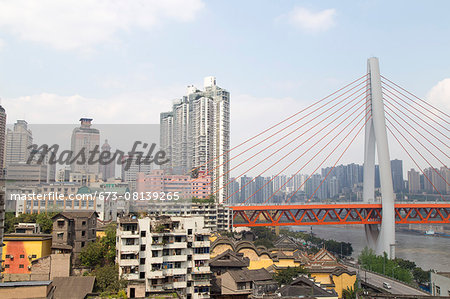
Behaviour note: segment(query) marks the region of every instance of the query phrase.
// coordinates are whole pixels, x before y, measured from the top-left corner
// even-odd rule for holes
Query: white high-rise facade
[[[202,299],[210,298],[210,243],[209,239],[210,231],[205,225],[203,217],[156,216],[137,219],[123,218],[119,219],[116,244],[117,254],[116,259],[120,275],[129,281],[128,292],[129,297],[146,297],[166,292],[177,292],[179,298]]]
[[[100,134],[99,130],[91,127],[92,119],[88,118],[80,118],[81,126],[73,130],[71,140],[71,150],[74,156],[84,152],[86,159],[82,164],[83,159],[81,157],[75,160],[71,165],[71,172],[75,173],[92,174],[99,174],[99,163],[88,163],[88,157],[90,157],[90,152],[94,150],[100,151]],[[98,154],[95,155],[95,160],[98,160]]]
[[[31,149],[30,146],[32,145],[33,139],[31,130],[28,127],[28,123],[24,120],[18,120],[14,125],[13,130],[8,129],[6,136],[6,166],[7,166],[13,163],[18,163],[25,162],[28,160]]]
[[[188,86],[187,93],[182,99],[175,101],[171,112],[161,113],[160,122],[160,137],[161,149],[165,151],[171,161],[163,168],[171,168],[174,173],[179,174],[189,173],[192,169],[196,168],[200,171],[209,172],[214,182],[212,188],[219,203],[228,197],[226,185],[229,181],[229,167],[230,125],[230,96],[228,91],[217,86],[215,77],[205,77],[204,82],[204,90],[199,90],[193,86]]]

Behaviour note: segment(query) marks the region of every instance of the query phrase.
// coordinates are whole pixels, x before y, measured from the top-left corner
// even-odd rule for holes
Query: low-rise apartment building
[[[139,219],[133,218],[120,218],[117,230],[117,254],[116,261],[119,266],[120,272],[126,279],[132,281],[128,288],[128,297],[135,297],[137,293],[146,295],[170,292],[175,292],[184,299],[210,298],[210,269],[209,265],[210,253],[209,229],[205,228],[203,217],[157,216]]]
[[[98,214],[94,211],[85,211],[81,212],[62,212],[56,215],[52,218],[53,222],[52,241],[52,253],[73,253],[73,262],[77,263],[80,252],[87,244],[96,240],[96,231]]]

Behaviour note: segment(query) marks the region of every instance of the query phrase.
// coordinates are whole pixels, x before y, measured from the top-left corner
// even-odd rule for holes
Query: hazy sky
[[[200,0],[128,1],[69,0],[51,1],[0,1],[0,96],[7,111],[9,124],[24,117],[29,123],[76,123],[81,116],[94,118],[94,123],[159,123],[159,112],[170,109],[172,100],[185,94],[186,86],[192,84],[202,88],[203,76],[215,75],[219,85],[231,92],[232,143],[236,143],[328,94],[365,73],[367,57],[379,56],[383,74],[447,112],[450,112],[450,24],[448,20],[450,1],[204,1]],[[344,162],[362,159],[362,148]],[[392,157],[404,158],[391,146]]]

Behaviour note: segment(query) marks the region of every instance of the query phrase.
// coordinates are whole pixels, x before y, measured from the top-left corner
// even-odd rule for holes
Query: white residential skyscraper
[[[230,96],[228,91],[217,86],[215,77],[205,77],[204,82],[204,90],[199,90],[193,86],[188,86],[187,93],[182,99],[175,101],[171,112],[160,113],[160,137],[161,149],[165,151],[171,161],[164,168],[171,168],[174,174],[183,174],[188,173],[193,169],[199,167],[199,171],[209,172],[214,182],[212,188],[219,202],[227,198],[228,190],[225,186],[229,180],[229,161],[230,131]]]

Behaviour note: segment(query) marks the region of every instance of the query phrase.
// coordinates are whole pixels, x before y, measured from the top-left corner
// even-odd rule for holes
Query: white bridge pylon
[[[381,189],[382,219],[381,225],[365,225],[365,230],[367,239],[369,246],[375,250],[376,254],[382,255],[386,252],[390,259],[395,258],[395,225],[394,196],[388,143],[387,138],[386,124],[378,58],[373,57],[368,59],[368,71],[369,77],[368,102],[366,106],[366,111],[371,110],[366,117],[373,117],[366,123],[365,132],[364,166],[363,197],[364,201],[374,203],[375,193],[375,153],[377,153],[379,166],[380,184]]]

